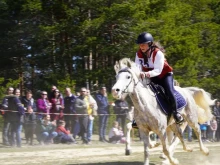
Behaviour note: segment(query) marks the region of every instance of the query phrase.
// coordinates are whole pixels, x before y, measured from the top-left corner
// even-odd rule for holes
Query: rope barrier
[[[88,114],[74,114],[62,113],[62,114],[62,115],[71,116],[88,116]],[[94,116],[102,116],[106,115],[110,116],[119,115],[127,115],[127,113],[122,113],[124,114],[98,114]],[[60,115],[61,113],[50,113],[37,112],[33,112],[31,113],[40,114],[47,114],[47,115],[51,114]],[[0,111],[7,112],[18,113],[18,111],[10,110],[6,110],[0,109]],[[26,112],[24,113],[28,113],[30,112]]]

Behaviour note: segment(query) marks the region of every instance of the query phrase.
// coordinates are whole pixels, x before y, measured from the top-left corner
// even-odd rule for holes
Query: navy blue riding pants
[[[169,97],[172,111],[175,112],[177,111],[177,104],[176,97],[174,95],[175,90],[174,89],[173,74],[171,73],[167,73],[163,78],[155,77],[151,78],[151,81],[155,83],[156,84],[160,85],[164,88],[165,92],[168,96]]]

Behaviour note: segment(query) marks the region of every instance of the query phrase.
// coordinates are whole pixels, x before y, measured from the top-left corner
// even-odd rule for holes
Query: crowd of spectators
[[[28,90],[25,92],[25,96],[21,96],[19,89],[8,88],[6,96],[3,99],[1,108],[1,112],[4,121],[2,134],[3,140],[3,145],[8,146],[21,147],[21,132],[24,131],[24,139],[26,140],[26,144],[31,145],[35,145],[32,139],[36,138],[39,144],[42,145],[56,143],[61,143],[76,144],[76,137],[81,137],[83,144],[90,144],[92,140],[94,118],[97,117],[99,121],[99,141],[105,143],[110,141],[106,137],[106,129],[108,124],[110,103],[108,101],[106,87],[101,87],[98,93],[97,91],[94,96],[91,95],[89,90],[84,87],[82,87],[78,93],[74,95],[71,91],[71,88],[65,88],[64,95],[58,90],[56,86],[52,86],[51,90],[49,94],[45,91],[40,91],[40,98],[34,101],[32,91]],[[123,123],[122,126],[125,127],[125,117],[122,118]],[[128,109],[127,104],[125,109]],[[121,113],[119,108],[118,112]],[[120,122],[119,118],[116,119]]]

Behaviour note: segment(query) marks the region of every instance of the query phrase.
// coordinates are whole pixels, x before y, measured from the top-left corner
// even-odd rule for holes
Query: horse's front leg
[[[130,155],[131,153],[131,136],[132,122],[129,122],[127,125],[126,141],[126,144],[125,155]]]
[[[149,146],[148,148],[150,141],[149,133],[147,130],[145,133],[141,131],[140,132],[140,136],[141,136],[144,143],[144,165],[149,165]]]

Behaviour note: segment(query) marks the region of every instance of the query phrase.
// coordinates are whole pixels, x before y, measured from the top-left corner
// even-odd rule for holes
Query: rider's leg
[[[170,73],[169,72],[166,76],[161,79],[160,84],[163,86],[166,93],[168,95],[171,102],[171,106],[174,118],[176,122],[176,123],[180,124],[179,123],[183,122],[183,118],[180,113],[177,112],[177,103],[176,99],[174,95],[175,89],[174,91],[173,75]]]

